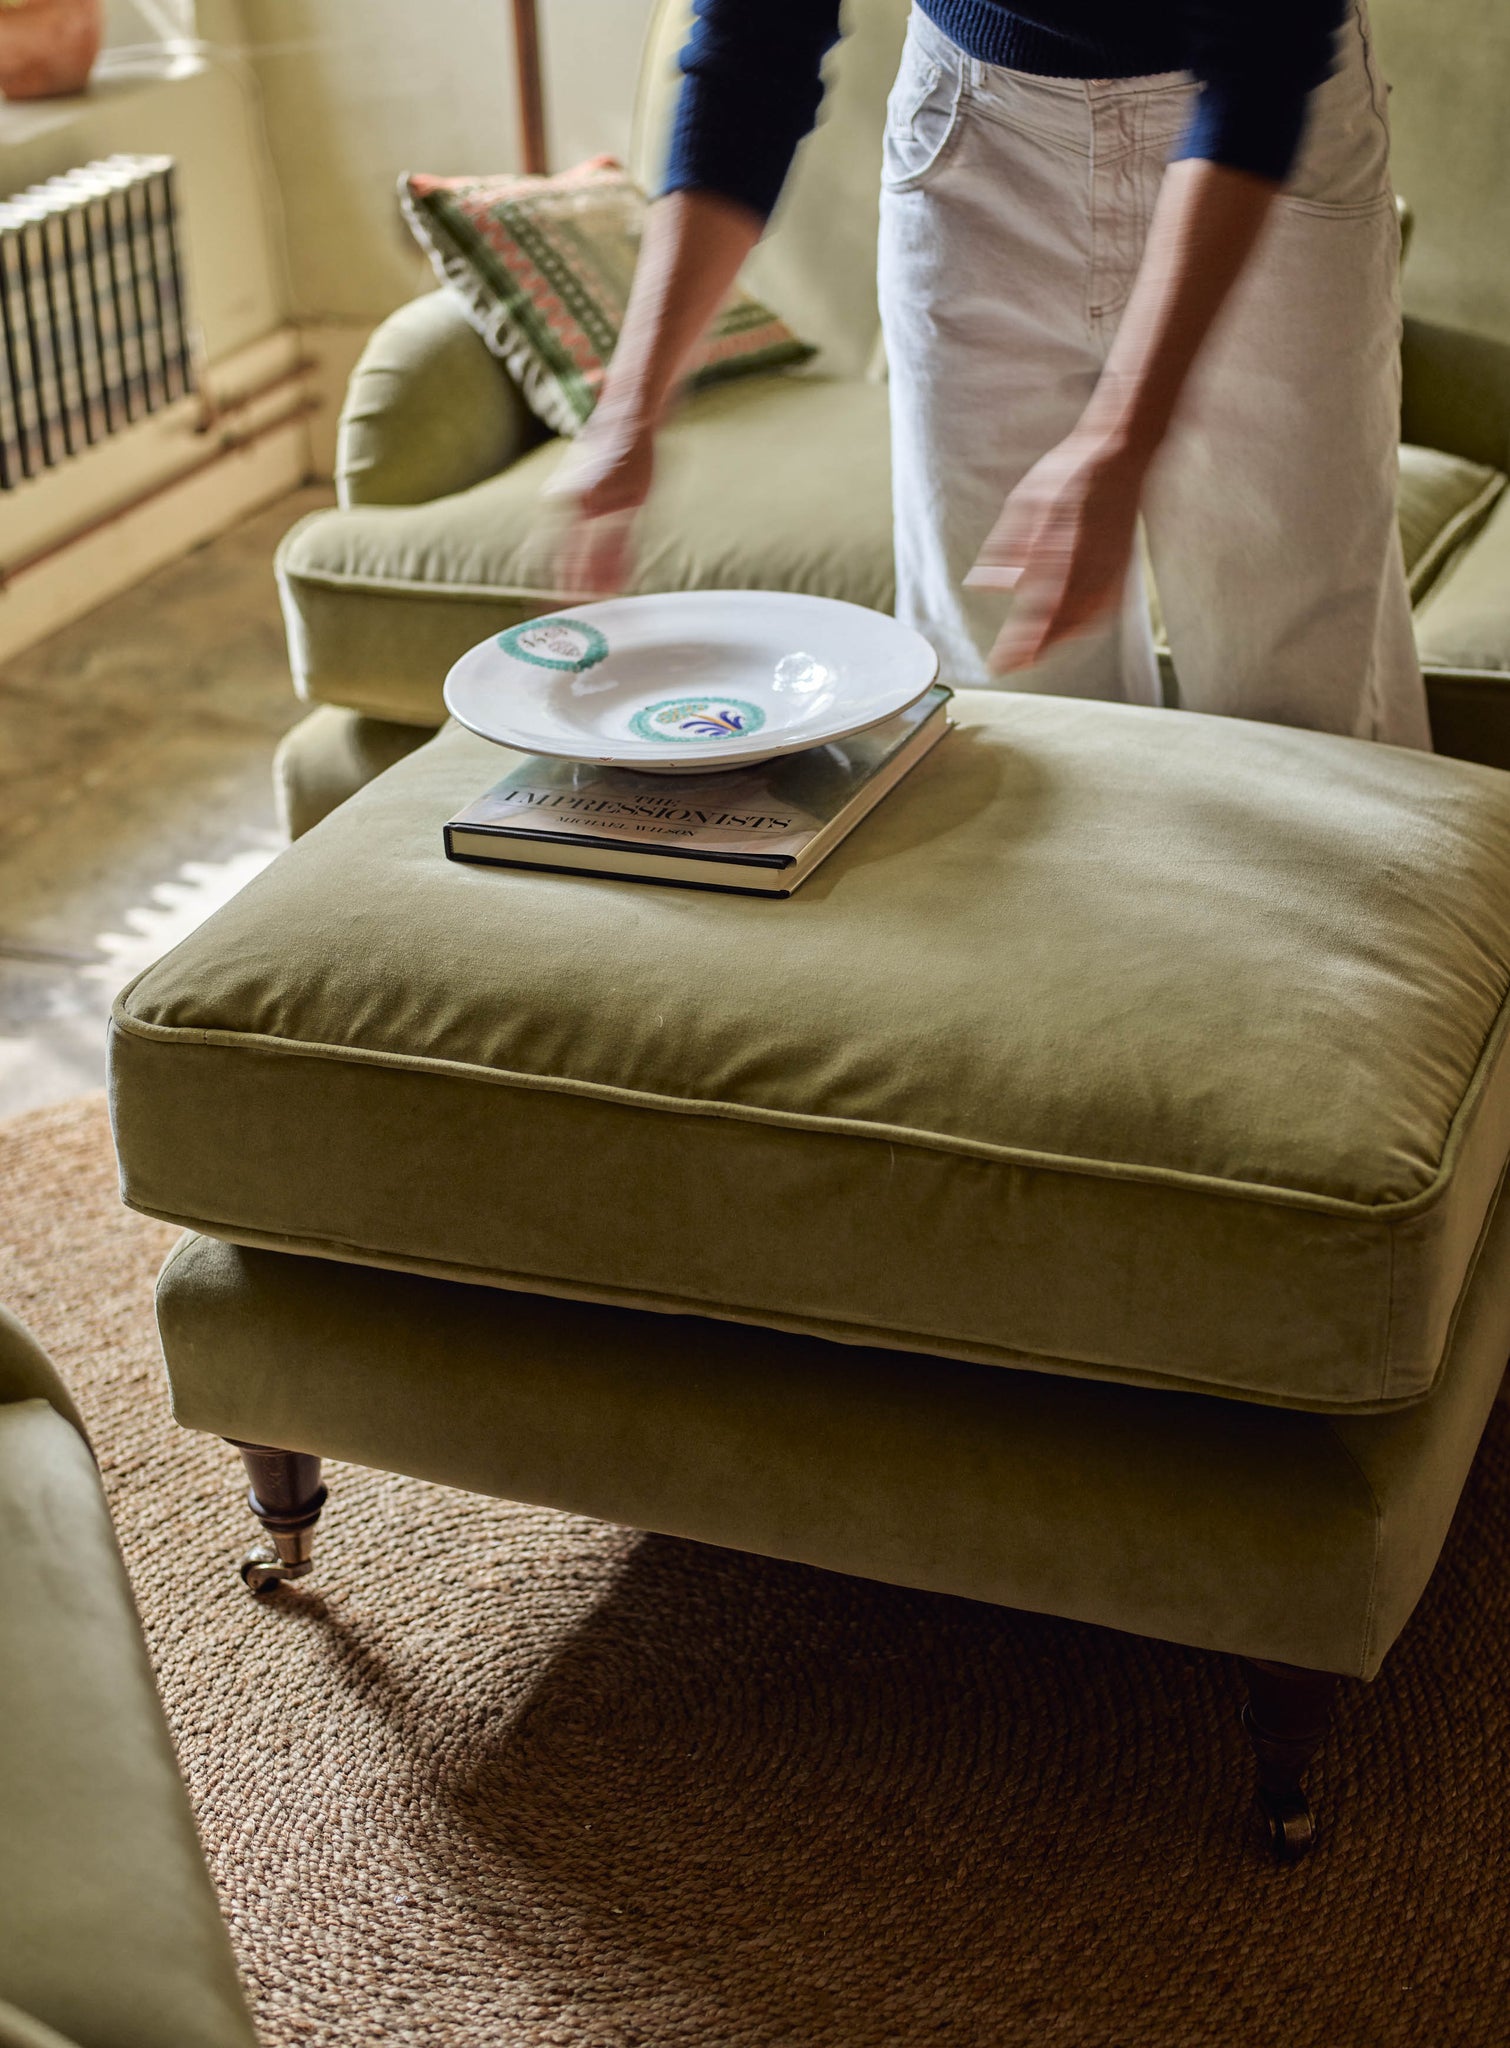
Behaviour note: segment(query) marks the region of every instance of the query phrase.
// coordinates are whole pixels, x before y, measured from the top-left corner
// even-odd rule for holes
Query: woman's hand
[[[1102,436],[1083,424],[1033,466],[1011,494],[965,582],[968,588],[1016,591],[1012,613],[988,656],[991,670],[1002,675],[1031,666],[1057,643],[1090,628],[1121,605],[1148,460],[1118,439]]]
[[[632,542],[634,518],[650,494],[654,465],[654,426],[639,409],[603,405],[598,408],[562,463],[547,492],[549,498],[565,507],[568,523],[557,552],[556,575],[560,588],[576,597],[614,596],[624,589],[633,571]]]

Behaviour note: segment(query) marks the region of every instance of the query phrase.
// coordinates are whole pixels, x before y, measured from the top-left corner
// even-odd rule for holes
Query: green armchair
[[[442,719],[441,686],[448,666],[471,644],[565,600],[553,580],[553,533],[541,496],[564,450],[539,424],[446,290],[404,305],[377,329],[352,378],[338,437],[338,508],[311,515],[286,537],[276,562],[296,688],[315,708],[284,742],[277,769],[287,820],[294,836],[430,735]],[[752,284],[821,350],[814,365],[720,386],[689,399],[664,435],[656,497],[642,524],[636,588],[775,587],[828,595],[886,609],[893,599],[887,403],[873,272],[883,110],[908,11],[904,0],[870,0],[836,54],[823,123],[804,147],[775,222],[749,268]],[[1510,496],[1502,495],[1510,454],[1510,347],[1412,321],[1406,325],[1401,522],[1437,743],[1441,751],[1510,767]],[[633,166],[652,182],[671,104],[688,0],[660,0],[648,37],[636,113]]]
[[[134,1608],[82,1423],[45,1355],[22,1325],[0,1312],[0,1729],[0,2048],[255,2048],[255,2040],[143,1647]]]

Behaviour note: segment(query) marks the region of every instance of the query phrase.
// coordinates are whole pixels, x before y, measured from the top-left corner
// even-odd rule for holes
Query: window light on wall
[[[105,0],[103,48],[112,51],[166,49],[173,51],[180,46],[193,46],[197,33],[195,0]]]

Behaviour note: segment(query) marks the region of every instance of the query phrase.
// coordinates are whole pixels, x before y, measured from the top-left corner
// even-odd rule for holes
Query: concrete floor
[[[291,688],[271,566],[273,547],[296,518],[331,498],[325,489],[309,489],[284,500],[72,625],[0,672],[0,1117],[100,1087],[105,1079],[105,1025],[115,992],[229,898],[274,855],[280,844],[269,771],[278,737],[303,714]]]

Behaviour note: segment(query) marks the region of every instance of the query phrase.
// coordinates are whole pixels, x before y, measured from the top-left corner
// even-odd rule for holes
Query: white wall
[[[1406,304],[1425,317],[1510,341],[1510,144],[1507,140],[1506,107],[1510,100],[1510,7],[1505,0],[1371,0],[1371,13],[1384,73],[1393,86],[1390,102],[1395,185],[1411,202],[1416,224],[1404,281]]]
[[[291,298],[296,317],[315,322],[371,323],[428,283],[430,272],[399,218],[393,192],[400,171],[418,169],[447,174],[514,168],[519,162],[510,0],[240,0],[241,27],[261,89],[268,137],[282,198]],[[539,0],[552,162],[561,168],[597,152],[626,153],[639,48],[651,0]]]
[[[193,38],[197,33],[195,0],[104,0],[104,46],[107,51]]]

